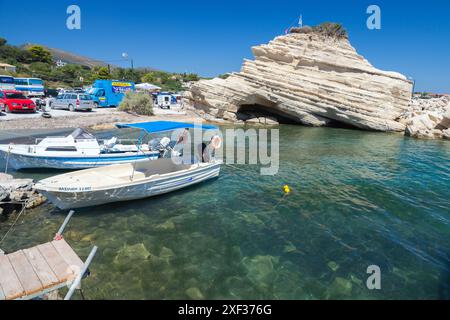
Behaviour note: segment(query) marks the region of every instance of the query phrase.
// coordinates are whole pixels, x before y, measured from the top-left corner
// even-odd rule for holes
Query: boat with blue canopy
[[[41,139],[36,139],[35,144],[0,144],[0,154],[5,160],[7,167],[11,167],[16,170],[33,168],[62,169],[68,170],[75,169],[82,169],[137,161],[154,160],[159,158],[160,154],[159,150],[155,150],[138,140],[111,138],[107,140],[100,141],[92,134],[81,128],[77,128],[73,132],[66,136],[54,136]]]
[[[96,168],[87,169],[55,176],[39,181],[34,187],[60,209],[87,207],[114,202],[139,199],[170,192],[196,184],[219,176],[221,161],[215,159],[213,151],[221,146],[220,136],[214,135],[204,148],[199,149],[200,153],[189,161],[181,160],[181,155],[175,152],[170,145],[170,139],[165,137],[160,140],[159,146],[165,149],[161,157],[155,160],[139,161]],[[140,129],[144,133],[158,133],[181,129],[214,130],[218,128],[211,125],[201,125],[178,122],[157,121],[131,124],[118,124],[118,128],[131,128]]]

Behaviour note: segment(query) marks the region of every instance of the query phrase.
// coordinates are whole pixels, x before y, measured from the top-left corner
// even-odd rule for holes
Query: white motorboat
[[[139,146],[127,144],[123,144],[115,137],[101,143],[90,133],[80,128],[78,128],[66,137],[47,137],[41,140],[37,139],[35,144],[30,145],[20,144],[0,144],[0,154],[4,157],[7,164],[17,170],[31,168],[74,169],[80,169],[138,161],[155,160],[160,156],[159,150],[151,150],[147,144],[143,144]]]
[[[143,162],[114,165],[77,171],[52,177],[40,181],[34,186],[37,190],[50,200],[54,205],[61,209],[69,209],[99,205],[114,202],[139,199],[174,191],[219,176],[221,162],[211,161],[206,163],[200,162],[192,164],[176,164],[169,158],[161,158],[156,160],[150,160]]]
[[[139,199],[170,192],[196,184],[219,176],[221,161],[215,160],[211,154],[205,154],[220,146],[220,142],[214,144],[211,138],[210,147],[202,148],[197,160],[189,163],[181,161],[182,158],[166,158],[114,165],[77,171],[55,176],[39,181],[34,187],[45,196],[56,206],[61,209],[69,209],[99,205],[114,202]],[[122,127],[130,127],[139,128],[148,132],[160,132],[168,129],[187,128],[193,128],[192,124],[159,121],[133,125],[118,125]],[[217,129],[213,126],[204,126],[203,129]]]

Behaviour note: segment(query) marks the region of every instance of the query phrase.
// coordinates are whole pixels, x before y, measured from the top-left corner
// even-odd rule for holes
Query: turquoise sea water
[[[398,135],[327,128],[308,128],[283,124],[280,128],[280,170],[276,176],[261,176],[257,165],[236,167],[224,166],[218,179],[184,190],[153,198],[78,210],[66,230],[65,237],[84,259],[94,244],[100,249],[91,267],[91,276],[83,282],[87,299],[176,299],[180,298],[239,299],[450,299],[450,142],[415,140]],[[26,213],[2,246],[3,250],[11,251],[50,240],[67,214],[56,209],[49,203]],[[381,270],[381,290],[368,290],[366,285],[368,265],[378,265]],[[49,171],[13,173],[17,176],[30,176],[37,179],[55,174]],[[0,222],[0,236],[5,233],[14,216]],[[291,187],[292,193],[284,197],[282,190],[284,183]]]

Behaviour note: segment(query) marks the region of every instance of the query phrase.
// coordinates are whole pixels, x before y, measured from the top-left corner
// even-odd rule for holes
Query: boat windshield
[[[95,135],[94,137],[92,134],[81,128],[77,128],[70,134],[75,140],[82,139],[95,139]]]

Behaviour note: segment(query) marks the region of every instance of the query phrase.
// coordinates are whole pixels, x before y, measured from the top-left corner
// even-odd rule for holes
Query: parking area
[[[101,115],[108,115],[117,112],[117,108],[98,108],[91,111],[76,111],[72,112],[68,110],[58,109],[47,109],[49,114],[50,112],[52,118],[71,117],[80,117],[84,116],[91,117]],[[37,119],[42,118],[42,111],[38,111],[35,113],[10,113],[0,112],[0,121],[33,119]],[[185,115],[185,113],[181,106],[177,105],[173,105],[170,109],[162,109],[158,107],[153,107],[154,114],[158,116],[171,115]]]
[[[72,112],[67,110],[57,109],[51,109],[49,112],[53,118],[64,117],[71,117],[90,116],[106,114],[110,114],[117,110],[114,108],[99,108],[91,111],[78,111]],[[42,118],[42,112],[39,111],[35,113],[10,113],[0,112],[0,121],[16,120],[21,119],[35,119]]]

